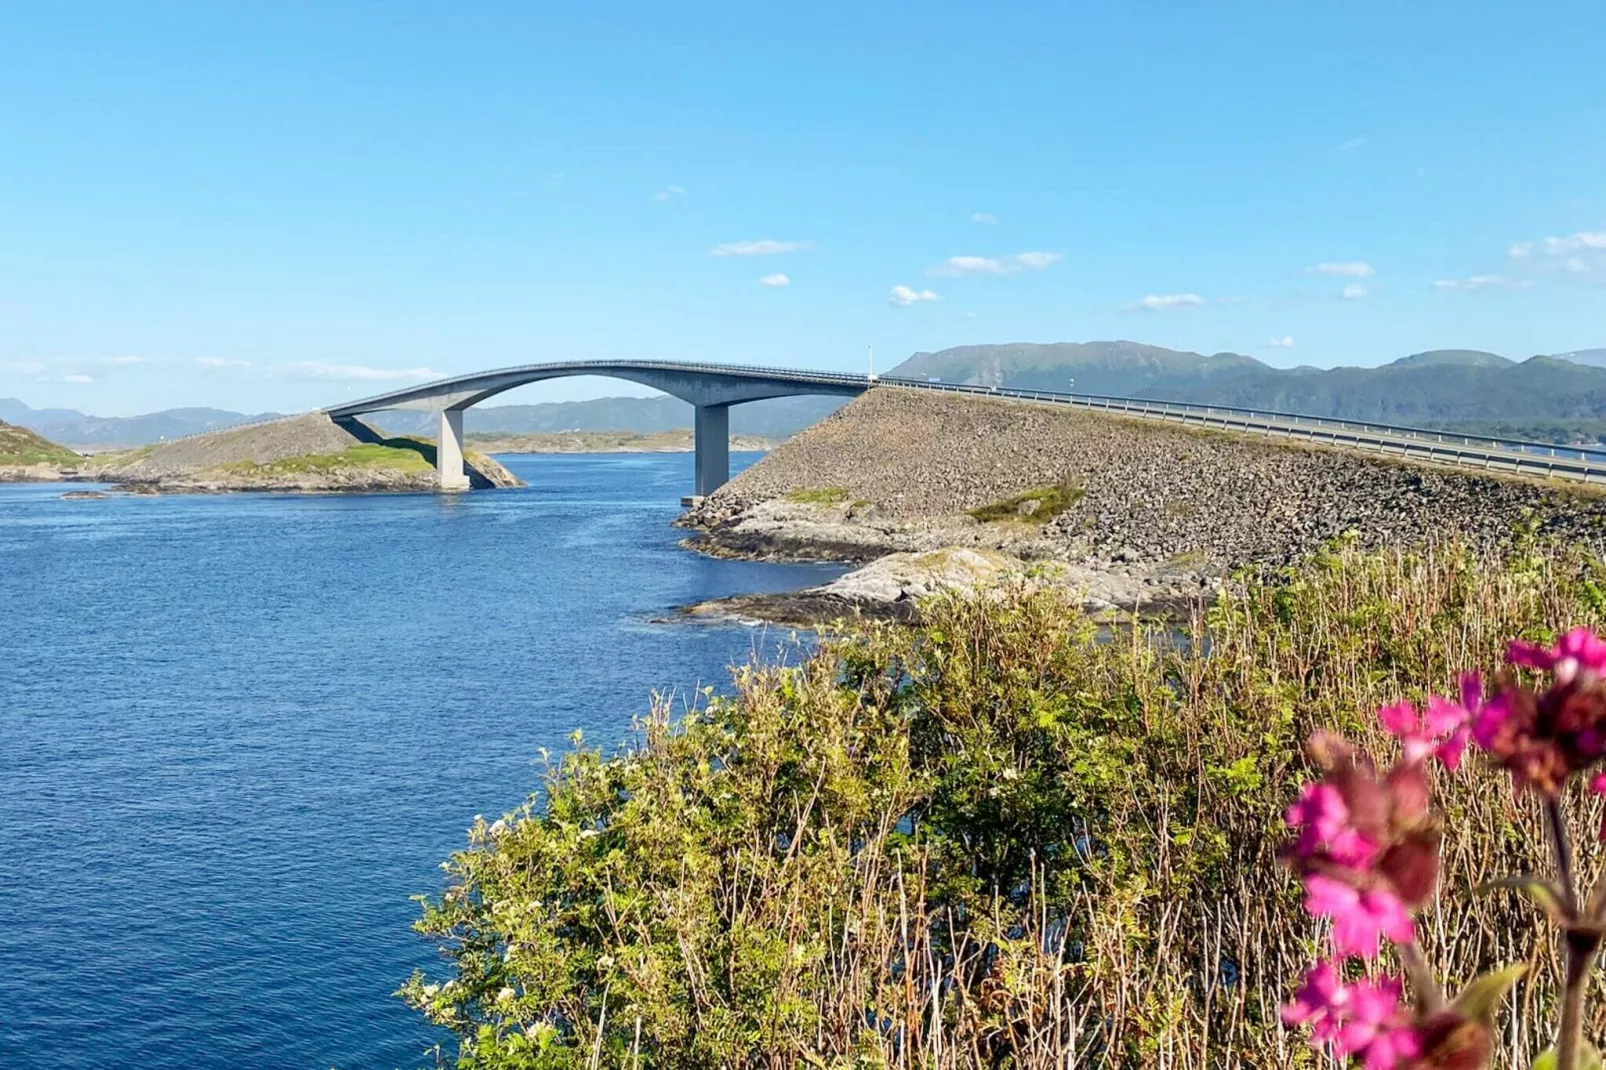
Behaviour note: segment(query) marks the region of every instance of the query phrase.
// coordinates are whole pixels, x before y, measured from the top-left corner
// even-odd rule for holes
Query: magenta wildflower
[[[1595,795],[1606,796],[1606,772],[1598,772],[1591,779],[1588,786],[1589,791]],[[1606,842],[1606,815],[1603,815],[1602,822],[1597,836],[1602,842]]]
[[[1553,650],[1515,641],[1510,645],[1509,658],[1514,664],[1553,673],[1554,683],[1540,694],[1504,676],[1497,693],[1474,713],[1472,737],[1510,773],[1516,788],[1530,788],[1551,799],[1559,796],[1568,778],[1606,757],[1606,643],[1586,629],[1576,628],[1565,634]]]
[[[1363,869],[1371,864],[1378,852],[1378,845],[1354,827],[1350,819],[1350,812],[1339,789],[1330,783],[1305,783],[1298,800],[1285,812],[1285,822],[1299,832],[1293,849],[1301,858],[1310,859],[1323,853],[1338,865]]]
[[[1366,1070],[1392,1070],[1422,1054],[1422,1038],[1399,1003],[1403,987],[1399,979],[1387,976],[1346,985],[1340,980],[1336,966],[1329,960],[1314,964],[1291,1003],[1282,1008],[1281,1015],[1287,1025],[1309,1025],[1311,1047],[1329,1047],[1335,1057],[1357,1056]]]
[[[1377,958],[1382,937],[1401,944],[1413,942],[1415,937],[1413,922],[1401,899],[1391,891],[1383,889],[1361,889],[1337,879],[1319,874],[1312,874],[1306,877],[1306,910],[1314,916],[1331,918],[1333,922],[1332,939],[1334,947],[1339,953],[1369,959]]]
[[[1437,695],[1431,695],[1420,717],[1412,704],[1405,701],[1380,709],[1377,714],[1384,727],[1401,740],[1407,763],[1418,763],[1432,755],[1451,771],[1457,768],[1472,730],[1472,721],[1481,704],[1482,682],[1478,673],[1467,673],[1461,677],[1461,699],[1459,703]]]
[[[1598,677],[1606,675],[1606,643],[1586,628],[1578,627],[1566,633],[1553,649],[1548,650],[1539,646],[1521,641],[1511,641],[1508,650],[1508,660],[1515,665],[1551,672],[1558,684],[1568,684],[1582,672]]]

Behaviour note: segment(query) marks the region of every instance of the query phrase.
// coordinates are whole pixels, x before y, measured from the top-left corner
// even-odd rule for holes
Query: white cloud
[[[1365,145],[1368,140],[1367,136],[1363,135],[1349,139],[1340,146],[1340,151],[1347,152],[1357,149]]]
[[[940,299],[938,294],[929,289],[916,290],[902,284],[893,286],[888,297],[889,303],[899,307],[907,307],[918,303],[936,301]]]
[[[326,380],[363,381],[395,381],[414,380],[421,381],[443,378],[445,374],[426,367],[407,369],[386,369],[363,365],[351,365],[333,364],[321,361],[297,361],[276,366],[275,370],[288,376]]]
[[[195,358],[194,363],[202,367],[213,368],[245,368],[250,366],[250,362],[243,360],[209,357]]]
[[[791,283],[789,277],[783,273],[775,273],[762,276],[757,280],[760,286],[775,288],[788,286]]]
[[[710,250],[712,255],[723,257],[773,255],[812,249],[813,243],[809,241],[780,241],[769,239],[752,241],[740,241],[718,244]]]
[[[1318,264],[1307,269],[1307,274],[1322,276],[1339,277],[1369,278],[1376,273],[1374,269],[1369,263],[1358,261],[1351,262],[1333,262]]]
[[[1537,242],[1532,241],[1513,244],[1508,250],[1508,255],[1514,259],[1527,259],[1537,251],[1553,257],[1560,257],[1587,251],[1606,251],[1606,231],[1581,232],[1565,236],[1552,236]]]
[[[1580,257],[1575,256],[1567,259],[1563,264],[1563,269],[1571,273],[1575,273],[1579,274],[1588,273],[1591,269],[1589,265]]]
[[[998,221],[997,217],[991,213],[978,211],[971,214],[970,218],[972,222],[984,225],[996,225]]]
[[[654,199],[660,202],[666,202],[678,196],[684,196],[687,191],[682,187],[676,184],[670,184],[654,195]]]
[[[148,362],[146,358],[138,356],[126,355],[106,358],[105,363],[116,366],[125,366],[143,364]]]
[[[86,384],[94,382],[94,378],[86,374],[76,373],[63,376],[63,381],[67,383],[80,384]]]
[[[947,277],[957,277],[981,275],[1010,275],[1030,270],[1043,270],[1064,258],[1059,252],[1030,251],[999,258],[966,255],[950,257],[941,264],[928,269],[927,275]]]
[[[1343,289],[1340,295],[1342,299],[1349,300],[1360,300],[1365,299],[1368,295],[1368,290],[1366,286],[1359,284],[1348,284]]]
[[[1266,345],[1270,348],[1291,349],[1294,345],[1294,339],[1290,336],[1285,335],[1281,337],[1274,337],[1270,339]]]
[[[8,370],[24,375],[35,376],[43,375],[46,370],[46,363],[35,360],[22,360],[9,363]]]
[[[1201,307],[1207,303],[1202,296],[1192,293],[1165,295],[1149,295],[1129,307],[1135,311],[1169,311]]]
[[[1434,288],[1443,291],[1456,291],[1475,292],[1493,289],[1525,289],[1533,286],[1532,280],[1515,280],[1499,275],[1479,275],[1457,280],[1438,280],[1433,283]]]

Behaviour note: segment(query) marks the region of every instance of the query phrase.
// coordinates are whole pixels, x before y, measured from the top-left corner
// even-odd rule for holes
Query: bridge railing
[[[1464,467],[1606,483],[1606,449],[1568,446],[1495,436],[1477,436],[1456,432],[1232,406],[946,383],[886,376],[880,382],[905,387],[1041,401],[1172,422],[1363,449]]]

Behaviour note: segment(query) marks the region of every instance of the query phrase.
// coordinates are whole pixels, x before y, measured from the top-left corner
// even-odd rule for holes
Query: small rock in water
[[[61,494],[63,500],[74,500],[103,499],[109,495],[101,491],[75,490]]]

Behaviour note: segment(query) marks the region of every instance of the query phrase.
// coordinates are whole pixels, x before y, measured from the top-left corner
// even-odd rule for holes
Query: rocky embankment
[[[434,490],[437,486],[433,443],[409,438],[387,438],[358,421],[336,422],[321,414],[313,413],[184,439],[116,456],[87,471],[87,478],[167,491],[204,492],[271,490],[310,492]],[[474,488],[518,486],[521,482],[492,458],[471,451],[466,454],[466,466]]]
[[[943,395],[881,387],[789,441],[690,510],[681,522],[700,531],[691,544],[709,552],[733,556],[869,561],[893,553],[919,554],[950,547],[997,551],[1023,562],[1055,562],[1094,608],[1176,604],[1207,594],[1239,565],[1291,563],[1346,533],[1371,546],[1403,546],[1451,535],[1481,545],[1499,545],[1524,529],[1601,545],[1606,541],[1606,500],[1591,491],[1392,461],[1349,451],[1287,444],[1010,400]]]

